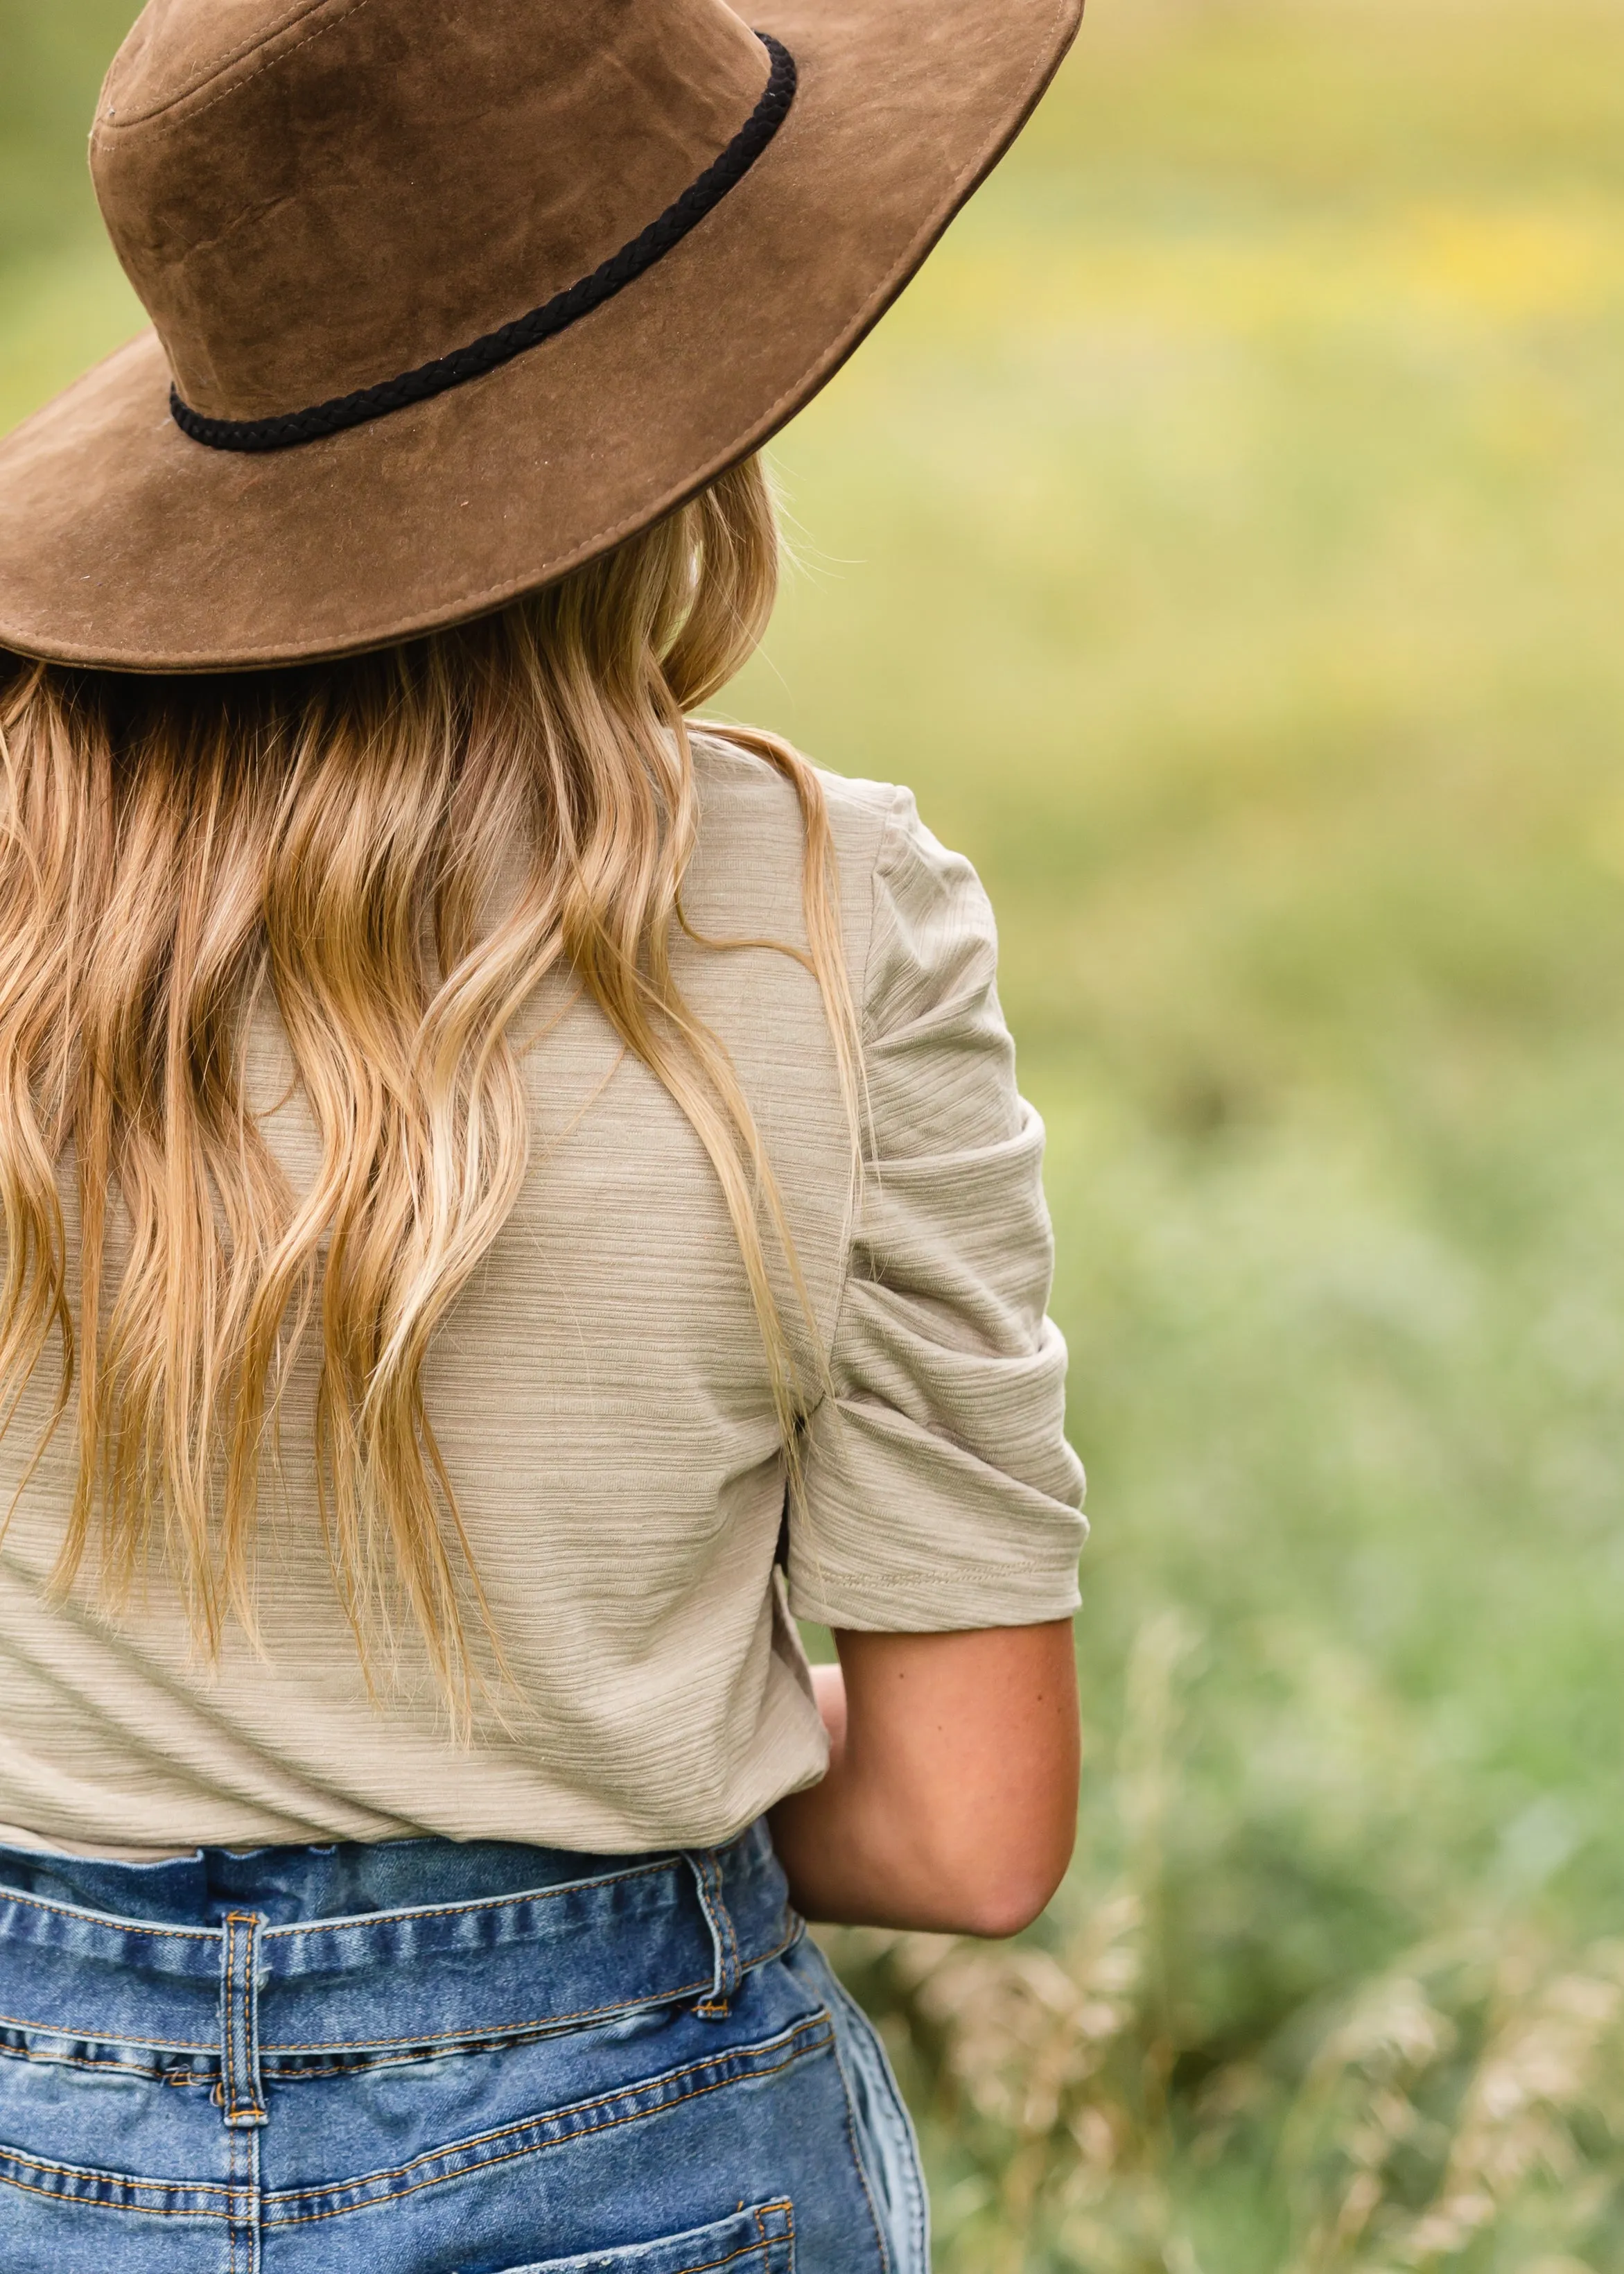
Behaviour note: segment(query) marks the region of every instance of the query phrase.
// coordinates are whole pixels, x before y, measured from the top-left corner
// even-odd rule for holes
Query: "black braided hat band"
[[[191,439],[214,449],[254,453],[282,450],[377,419],[484,375],[554,335],[609,300],[673,249],[740,181],[773,138],[789,110],[796,87],[796,66],[789,50],[769,34],[757,33],[771,60],[769,79],[754,112],[720,154],[656,220],[586,277],[560,291],[537,308],[465,346],[399,376],[297,411],[251,420],[213,418],[192,410],[171,387],[169,409],[176,422]]]

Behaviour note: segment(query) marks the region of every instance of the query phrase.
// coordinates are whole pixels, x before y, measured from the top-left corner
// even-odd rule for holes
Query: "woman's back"
[[[441,1834],[613,1852],[723,1841],[823,1766],[826,1738],[771,1577],[786,1479],[771,1380],[744,1265],[710,1163],[680,1110],[571,979],[556,974],[519,1015],[530,1161],[513,1211],[432,1344],[426,1396],[505,1662],[461,1754],[426,1661],[409,1641],[368,1689],[324,1546],[312,1451],[318,1344],[306,1334],[285,1389],[259,1498],[256,1599],[263,1655],[233,1626],[216,1668],[201,1661],[177,1591],[154,1556],[139,1614],[111,1627],[79,1597],[56,1604],[48,1591],[76,1480],[71,1410],[27,1474],[56,1387],[50,1365],[38,1367],[0,1448],[0,1492],[18,1501],[0,1562],[0,1820],[57,1846],[133,1852]],[[786,1284],[779,1306],[808,1373],[811,1323],[831,1354],[837,1392],[809,1420],[805,1507],[789,1530],[794,1608],[834,1624],[905,1629],[1052,1615],[1076,1566],[1080,1478],[1061,1437],[1063,1355],[1041,1314],[1049,1269],[1035,1126],[1019,1104],[995,992],[992,919],[970,871],[921,829],[906,793],[822,777],[839,874],[845,953],[861,1014],[872,1166],[853,1206],[851,1137],[819,986],[801,961],[804,827],[794,790],[756,756],[715,736],[695,738],[700,825],[675,958],[683,993],[727,1048],[777,1172],[811,1318]],[[247,1056],[252,1104],[294,1189],[309,1189],[318,1144],[271,999],[259,998]]]
[[[756,644],[773,604],[779,539],[759,447],[852,351],[1021,124],[1075,29],[1078,0],[779,0],[763,29],[706,0],[150,0],[103,87],[90,154],[105,218],[154,326],[0,444],[0,2266],[326,2274],[350,2268],[926,2274],[929,2246],[916,2149],[882,2048],[805,1933],[806,1916],[1004,1934],[1035,1916],[1064,1870],[1076,1825],[1078,1727],[1071,1634],[1082,1475],[1066,1445],[1036,1120],[1019,1101],[985,896],[896,791],[823,776],[772,736],[693,723]],[[839,1668],[807,1668],[796,1615],[834,1629]]]

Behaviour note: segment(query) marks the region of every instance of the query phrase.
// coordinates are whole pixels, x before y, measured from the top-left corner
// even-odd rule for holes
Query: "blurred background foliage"
[[[1079,1863],[1048,1919],[1008,1947],[850,1934],[838,1955],[885,2029],[920,2119],[935,2183],[942,2274],[1607,2273],[1624,2269],[1624,4],[1609,0],[1094,0],[1078,49],[1023,142],[870,345],[775,448],[801,557],[764,653],[727,699],[840,770],[911,781],[937,832],[976,858],[996,901],[1024,1084],[1046,1114],[1075,1438],[1089,1463],[1094,1525],[1079,1636],[1089,1753]],[[98,72],[131,9],[112,0],[0,1],[0,423],[19,416],[139,320],[94,226],[79,152]]]

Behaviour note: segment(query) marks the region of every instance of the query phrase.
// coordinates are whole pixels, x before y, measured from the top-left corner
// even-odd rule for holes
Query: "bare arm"
[[[1037,1916],[1063,1877],[1075,1837],[1079,1750],[1079,1714],[1071,1621],[1027,1627],[929,1635],[837,1633],[840,1667],[816,1668],[819,1702],[832,1743],[830,1768],[822,1783],[783,1800],[771,1814],[773,1835],[797,1908],[813,1918],[995,1936],[1011,1934]]]

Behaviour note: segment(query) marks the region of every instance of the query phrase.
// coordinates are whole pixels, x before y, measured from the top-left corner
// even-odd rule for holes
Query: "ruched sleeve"
[[[911,796],[898,791],[875,864],[873,921],[861,996],[868,1113],[862,1174],[831,1350],[832,1387],[808,1423],[805,1499],[790,1521],[789,1600],[797,1615],[848,1630],[933,1631],[1034,1623],[1075,1609],[1084,1472],[1064,1436],[1064,1342],[1046,1314],[1054,1251],[1041,1179],[1043,1126],[1016,1090],[1013,1047],[997,1001],[993,912],[970,863],[942,847],[920,822]]]

